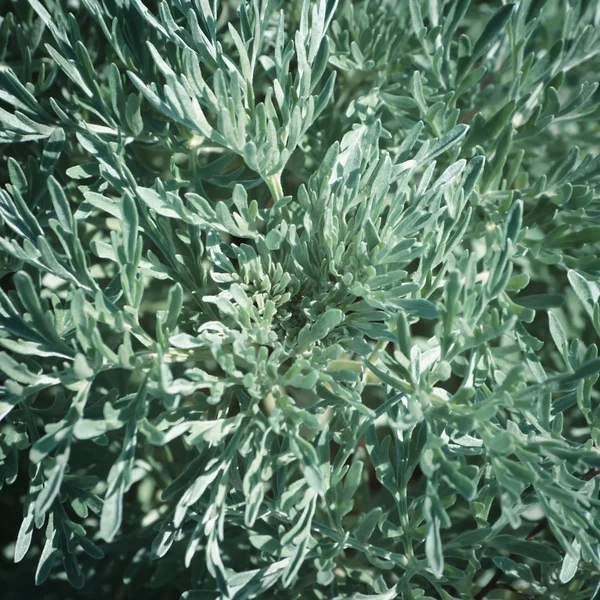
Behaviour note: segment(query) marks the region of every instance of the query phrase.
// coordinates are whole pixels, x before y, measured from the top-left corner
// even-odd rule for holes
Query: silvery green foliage
[[[38,597],[28,585],[42,585],[44,599],[72,597],[67,579],[81,597],[218,599],[374,599],[595,598],[600,567],[598,336],[600,332],[600,240],[598,88],[600,4],[591,0],[487,2],[464,0],[251,0],[243,2],[208,0],[11,0],[0,18],[0,267],[4,291],[0,291],[0,482],[12,538],[4,541],[3,585],[11,598]]]

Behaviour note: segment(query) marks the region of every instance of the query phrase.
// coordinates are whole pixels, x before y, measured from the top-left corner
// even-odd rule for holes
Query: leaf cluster
[[[0,486],[16,528],[3,543],[8,598],[34,594],[28,584],[42,585],[46,598],[107,594],[189,599],[374,599],[594,598],[600,591],[600,414],[598,338],[600,334],[600,150],[598,146],[600,10],[594,1],[346,0],[79,0],[12,0],[0,19]]]

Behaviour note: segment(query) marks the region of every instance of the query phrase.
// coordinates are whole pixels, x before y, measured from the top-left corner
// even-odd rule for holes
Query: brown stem
[[[495,587],[499,589],[504,589],[508,590],[517,595],[527,599],[528,600],[533,600],[536,598],[535,597],[521,590],[518,590],[511,586],[507,584],[499,584]]]
[[[489,592],[498,587],[498,581],[501,575],[501,570],[496,570],[493,576],[490,580],[476,595],[474,600],[483,600]]]
[[[526,537],[527,542],[528,541],[532,540],[543,531],[548,524],[548,520],[545,516],[544,518],[540,520],[537,524],[530,532]]]

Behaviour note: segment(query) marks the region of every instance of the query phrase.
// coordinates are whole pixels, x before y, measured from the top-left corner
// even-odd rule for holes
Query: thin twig
[[[489,592],[498,587],[498,581],[501,575],[501,570],[496,570],[493,576],[490,580],[475,596],[475,600],[482,600],[486,597]]]
[[[527,600],[534,600],[535,596],[532,595],[525,592],[521,590],[516,589],[513,587],[507,584],[499,584],[495,587],[498,589],[505,589],[510,591],[515,594],[524,598]]]
[[[544,516],[530,532],[526,537],[526,540],[529,541],[533,540],[536,537],[545,529],[548,524],[548,519]]]
[[[599,474],[600,474],[600,469],[596,468],[591,468],[582,478],[583,481],[589,481]]]

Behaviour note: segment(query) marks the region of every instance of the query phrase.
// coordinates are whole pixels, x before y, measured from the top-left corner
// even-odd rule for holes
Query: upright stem
[[[281,173],[277,173],[277,174],[270,176],[265,181],[270,191],[274,201],[276,202],[284,197],[284,194],[281,183]]]
[[[379,340],[375,346],[372,352],[369,356],[368,361],[373,364],[376,364],[379,354],[388,344],[388,340]],[[362,381],[363,381],[363,385],[367,383],[367,379],[369,375],[373,375],[366,366],[364,369]]]

